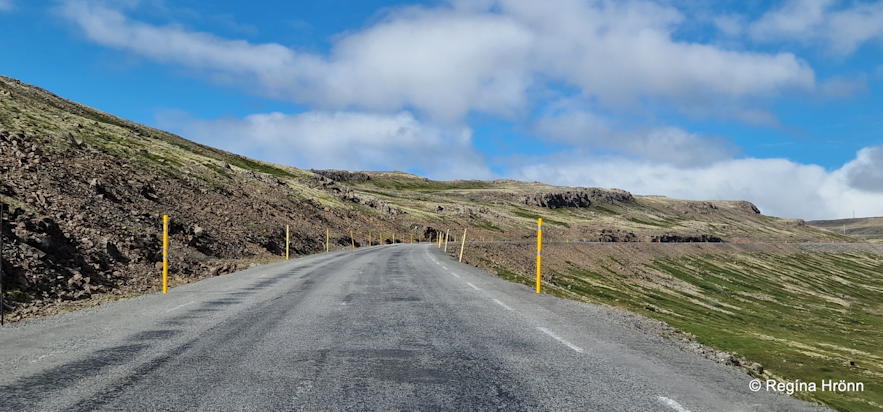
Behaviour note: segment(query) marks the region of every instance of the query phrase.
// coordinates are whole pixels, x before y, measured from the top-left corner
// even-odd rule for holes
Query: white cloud
[[[728,36],[733,37],[741,35],[743,31],[743,24],[744,17],[736,15],[726,15],[715,17],[712,20],[716,27],[724,34]]]
[[[883,146],[870,147],[865,148],[858,152],[857,158],[844,166],[840,173],[845,176],[848,183],[851,187],[868,192],[883,194]]]
[[[190,139],[251,157],[302,168],[361,170],[421,170],[428,176],[447,179],[462,178],[476,179],[494,177],[485,165],[485,159],[471,148],[471,130],[462,128],[449,130],[423,125],[408,112],[386,115],[349,112],[309,112],[290,115],[279,113],[255,114],[243,118],[229,118],[209,120],[196,119],[182,112],[164,112],[157,116],[158,126],[172,130]]]
[[[883,216],[883,146],[860,150],[855,160],[830,173],[820,166],[796,163],[785,159],[730,159],[699,167],[684,168],[642,160],[628,159],[616,156],[596,157],[557,155],[537,161],[514,172],[515,178],[572,186],[593,186],[622,188],[637,194],[663,194],[670,197],[697,200],[747,200],[753,202],[767,215],[812,219],[850,218],[853,209],[857,216]]]
[[[6,11],[10,11],[16,8],[13,0],[0,0],[0,12]]]
[[[675,127],[644,128],[630,131],[616,130],[610,127],[602,117],[586,111],[568,110],[562,113],[546,116],[537,121],[535,131],[539,136],[556,141],[566,142],[586,151],[603,152],[613,152],[650,161],[668,164],[679,167],[689,167],[703,165],[731,158],[740,151],[727,140],[719,137],[700,136]]]
[[[61,12],[78,25],[89,39],[106,46],[125,50],[163,62],[178,64],[209,72],[216,80],[255,88],[265,94],[327,109],[360,109],[392,112],[411,108],[436,120],[457,121],[472,111],[512,117],[530,110],[531,93],[564,84],[577,87],[585,99],[597,98],[609,106],[635,107],[645,95],[682,104],[706,106],[709,99],[736,100],[754,96],[773,96],[791,89],[814,89],[815,73],[790,53],[768,54],[725,50],[715,46],[672,40],[672,33],[684,18],[675,8],[637,0],[619,3],[566,0],[539,2],[528,0],[502,0],[491,2],[454,2],[451,6],[402,8],[390,13],[388,17],[360,31],[341,35],[328,56],[300,53],[278,44],[257,44],[220,38],[208,33],[192,32],[175,25],[156,26],[128,19],[121,11],[93,1],[67,0]]]
[[[830,52],[840,55],[850,55],[863,43],[875,39],[883,39],[883,1],[869,2],[856,2],[849,7],[839,9],[837,0],[789,0],[781,8],[768,12],[750,26],[749,33],[754,40],[769,41],[825,42]]]

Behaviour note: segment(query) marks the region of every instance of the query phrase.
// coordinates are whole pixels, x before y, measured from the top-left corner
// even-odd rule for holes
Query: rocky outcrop
[[[407,214],[408,213],[373,197],[361,194],[357,194],[351,190],[346,191],[338,197],[341,200],[359,204],[375,209],[389,216],[395,216]]]
[[[634,203],[635,200],[629,192],[617,189],[580,188],[576,190],[570,190],[561,192],[547,193],[537,193],[521,198],[521,203],[525,205],[553,209],[569,207],[576,208],[586,208],[598,204],[612,204],[617,205]]]
[[[663,234],[659,235],[649,235],[646,241],[654,243],[705,243],[703,242],[720,243],[724,241],[721,238],[716,236],[705,234],[698,234],[694,235],[686,234]]]
[[[736,209],[750,214],[761,214],[761,212],[753,203],[746,201],[735,201]]]
[[[338,182],[353,183],[361,183],[369,181],[370,177],[368,174],[360,172],[354,172],[338,170],[322,170],[310,169],[313,173]]]

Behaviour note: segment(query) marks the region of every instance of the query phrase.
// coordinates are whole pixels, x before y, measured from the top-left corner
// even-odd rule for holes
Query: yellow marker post
[[[437,247],[440,248],[441,246],[441,235],[437,230],[436,234],[437,240]]]
[[[395,244],[396,235],[395,231],[392,238],[392,244]]]
[[[541,279],[542,241],[542,218],[538,218],[537,244],[537,253],[536,276],[536,293],[541,293]]]
[[[354,240],[353,232],[351,229],[351,235],[352,249],[355,249]]]
[[[447,250],[448,241],[449,239],[450,229],[448,229],[445,234],[444,247],[444,252],[448,251]]]
[[[462,262],[462,259],[465,246],[466,234],[467,229],[464,229],[464,233],[463,237],[461,241],[461,248],[459,258],[459,262]]]
[[[383,240],[382,233],[381,231],[379,234],[380,239],[379,244],[383,244]]]
[[[289,229],[289,225],[286,225],[286,260],[289,260],[289,250],[290,240]]]
[[[326,229],[326,252],[328,252],[330,251],[329,238],[329,229]]]
[[[410,243],[413,243],[413,234],[411,234],[410,237]]]
[[[169,229],[169,219],[168,215],[164,215],[163,218],[163,273],[162,278],[163,290],[163,294],[166,294],[168,289],[168,271],[169,243],[168,239]]]

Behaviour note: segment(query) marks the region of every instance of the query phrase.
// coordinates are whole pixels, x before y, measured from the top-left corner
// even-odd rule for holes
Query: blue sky
[[[657,194],[690,199],[744,199],[756,203],[765,214],[812,219],[883,215],[883,1],[790,0],[774,2],[742,1],[707,2],[679,1],[494,0],[405,2],[367,1],[77,0],[0,0],[0,24],[5,29],[0,45],[0,72],[82,103],[213,146],[260,159],[305,168],[409,171],[437,179],[510,178],[573,186],[617,187],[638,194]]]

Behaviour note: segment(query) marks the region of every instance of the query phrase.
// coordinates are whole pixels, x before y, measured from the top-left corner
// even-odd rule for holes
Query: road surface
[[[749,391],[749,376],[686,352],[612,318],[610,309],[551,297],[456,262],[430,244],[391,245],[328,253],[262,266],[172,289],[167,295],[147,295],[68,314],[10,325],[0,329],[0,410],[20,410],[291,411],[543,410],[552,411],[820,411],[825,409],[778,394]]]

